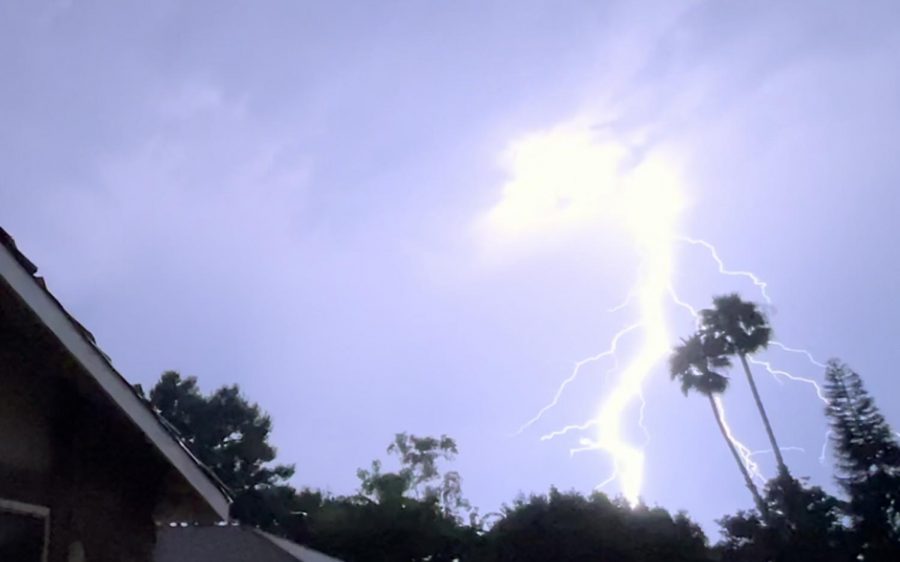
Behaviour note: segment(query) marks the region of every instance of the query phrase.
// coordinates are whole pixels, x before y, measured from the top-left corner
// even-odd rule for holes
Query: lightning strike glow
[[[643,450],[629,443],[624,437],[623,419],[629,406],[636,400],[643,400],[641,392],[643,382],[655,366],[664,360],[670,349],[664,314],[663,300],[668,293],[668,282],[671,276],[671,262],[669,249],[659,240],[659,246],[655,243],[647,245],[648,274],[640,281],[640,286],[635,290],[643,326],[644,339],[640,353],[622,372],[616,385],[601,405],[596,417],[598,421],[596,438],[593,447],[608,452],[614,457],[623,496],[632,504],[637,504],[643,481],[644,457]],[[642,419],[638,423],[643,426]]]
[[[580,438],[578,447],[569,450],[571,455],[591,451],[603,451],[610,455],[613,467],[611,475],[596,487],[600,488],[618,480],[623,497],[633,505],[638,502],[644,475],[644,448],[628,441],[629,425],[633,422],[645,433],[644,447],[651,437],[644,423],[646,404],[641,390],[646,380],[670,353],[672,338],[668,332],[665,311],[670,302],[698,319],[698,310],[678,296],[672,283],[674,246],[678,241],[706,249],[722,276],[747,278],[757,287],[766,303],[772,305],[766,283],[751,271],[731,270],[725,264],[715,246],[704,240],[677,235],[676,226],[683,206],[680,186],[671,167],[652,157],[628,167],[629,151],[622,142],[598,142],[590,126],[576,122],[523,138],[506,153],[505,162],[511,173],[510,181],[503,187],[503,199],[486,215],[489,239],[508,241],[508,236],[531,236],[534,241],[571,228],[612,221],[621,223],[634,236],[642,259],[637,278],[625,300],[609,310],[612,314],[636,304],[637,321],[614,333],[607,350],[577,362],[569,376],[560,383],[552,399],[514,433],[519,435],[541,420],[546,413],[558,405],[566,389],[580,376],[583,366],[611,356],[616,365],[605,373],[616,381],[590,419],[545,434],[539,439],[546,441],[574,432],[593,431],[593,438]],[[725,406],[719,396],[714,398],[721,412],[726,435],[754,480],[765,481],[753,457],[765,451],[753,451],[737,439],[727,422]],[[619,370],[618,345],[623,336],[640,330],[643,338],[625,367]],[[809,384],[816,382],[766,366],[774,375]],[[773,343],[785,351],[804,354],[816,364],[810,352]],[[627,416],[637,408],[637,421],[626,423]]]
[[[615,469],[612,478],[620,482],[623,495],[631,504],[638,501],[643,479],[644,455],[641,448],[629,442],[623,418],[637,405],[637,423],[644,431],[642,385],[649,374],[668,354],[670,347],[664,310],[672,273],[672,250],[675,221],[682,207],[681,193],[671,169],[658,161],[648,161],[623,169],[629,155],[626,146],[615,142],[598,144],[591,128],[574,124],[524,138],[507,152],[506,161],[512,172],[511,181],[504,186],[504,200],[488,214],[488,222],[493,230],[520,235],[536,229],[557,228],[594,222],[604,215],[620,223],[634,235],[643,258],[638,279],[625,302],[614,311],[636,303],[638,321],[618,332],[606,351],[581,361],[560,385],[552,400],[515,433],[520,434],[542,418],[546,412],[558,404],[563,392],[579,375],[583,365],[615,354],[618,342],[626,333],[640,329],[642,340],[634,357],[618,374],[612,390],[606,395],[593,418],[577,426],[570,426],[544,436],[548,439],[576,430],[595,429],[595,439],[581,441],[581,446],[572,452],[599,450],[610,453]]]

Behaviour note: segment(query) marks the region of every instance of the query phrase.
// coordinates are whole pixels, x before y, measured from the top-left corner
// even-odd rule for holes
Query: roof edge
[[[53,333],[63,346],[121,409],[217,515],[227,521],[229,517],[229,497],[221,487],[221,483],[187,450],[186,446],[168,432],[147,403],[136,394],[133,388],[121,374],[117,372],[105,355],[94,344],[93,339],[47,290],[41,280],[34,276],[37,267],[17,249],[13,240],[6,231],[0,228],[0,275],[20,297],[48,329]]]
[[[266,540],[273,546],[288,554],[290,556],[301,562],[342,562],[342,561],[329,555],[281,537],[272,534],[257,528],[252,528],[254,532]]]

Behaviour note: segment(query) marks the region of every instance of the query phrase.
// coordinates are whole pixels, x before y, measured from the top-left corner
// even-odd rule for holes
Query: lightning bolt
[[[699,323],[699,310],[680,297],[671,280],[670,250],[673,242],[680,241],[706,249],[721,275],[746,278],[757,288],[767,304],[772,304],[767,283],[751,271],[729,270],[715,245],[704,240],[680,236],[669,238],[667,242],[651,245],[649,253],[642,262],[643,274],[621,303],[609,309],[610,313],[625,309],[637,299],[640,307],[640,321],[627,326],[616,333],[605,351],[577,362],[572,372],[559,386],[551,401],[515,432],[520,434],[542,419],[545,414],[559,403],[568,385],[576,379],[584,365],[611,356],[618,362],[617,352],[620,340],[626,335],[638,330],[644,330],[644,343],[637,357],[619,376],[615,387],[602,403],[595,416],[579,424],[571,424],[542,435],[539,440],[546,441],[572,433],[596,429],[596,438],[579,440],[579,446],[570,450],[570,455],[599,450],[611,454],[614,468],[611,475],[596,487],[602,488],[619,479],[623,496],[632,504],[637,503],[642,484],[644,455],[643,448],[649,443],[650,435],[644,424],[646,405],[641,389],[643,383],[670,350],[670,340],[663,311],[666,300],[682,309]],[[742,462],[754,480],[764,483],[765,479],[754,457],[773,452],[767,449],[753,450],[737,438],[727,421],[727,411],[721,397],[714,397],[721,412],[727,437],[738,452]],[[820,400],[827,404],[827,399],[817,381],[774,367],[770,361],[748,358],[751,363],[762,367],[780,383],[785,379],[811,386]],[[627,410],[635,400],[639,404],[637,424],[646,436],[642,448],[627,442],[622,435],[622,422]],[[771,345],[786,352],[801,354],[814,366],[825,367],[808,350],[791,347],[774,340]],[[806,452],[801,446],[782,447],[782,451]],[[610,377],[617,368],[613,367],[604,374]]]
[[[783,446],[778,449],[783,452],[790,452],[792,451],[797,452],[806,453],[806,449],[802,447],[796,446]],[[752,455],[757,456],[755,455],[771,454],[774,452],[771,448],[769,449],[764,449],[750,452]]]
[[[678,306],[684,309],[699,323],[699,311],[690,304],[680,298],[671,283],[668,288],[669,294],[672,301],[674,303]]]
[[[778,379],[778,377],[784,377],[792,381],[806,384],[810,386],[814,389],[817,396],[826,406],[830,403],[825,396],[819,384],[814,380],[809,378],[797,376],[787,371],[774,368],[770,362],[757,359],[752,357],[748,357],[748,361],[752,364],[762,366],[769,373]]]
[[[768,284],[751,271],[745,271],[731,270],[726,266],[717,249],[714,245],[704,240],[685,237],[681,237],[680,240],[687,243],[703,247],[708,251],[713,261],[717,264],[719,273],[723,275],[743,277],[749,279],[759,290],[761,295],[767,304],[771,305],[772,301],[767,291]],[[761,366],[781,384],[783,384],[782,376],[793,382],[802,383],[811,386],[814,390],[818,399],[827,405],[829,403],[820,385],[814,379],[798,376],[782,369],[777,369],[773,367],[771,362],[749,357],[748,361],[753,364]],[[825,368],[825,364],[819,361],[806,349],[790,347],[779,341],[769,341],[770,346],[778,348],[789,353],[802,354],[813,366]],[[824,465],[827,446],[831,432],[827,430],[823,442],[819,462]],[[673,292],[673,297],[679,305],[685,307],[696,317],[696,310],[686,303],[681,302]]]
[[[768,371],[775,376],[782,375],[793,380],[809,384],[813,386],[819,399],[827,406],[829,403],[822,390],[816,381],[806,378],[793,376],[789,373],[772,369],[770,364],[766,363],[765,366]],[[806,357],[809,363],[820,368],[827,368],[826,364],[819,361],[814,357],[810,351],[800,348],[792,348],[778,341],[770,341],[769,345],[780,349],[786,352],[800,354]],[[824,464],[826,460],[826,454],[829,440],[834,433],[829,429],[826,432],[818,459],[820,464]],[[894,432],[895,436],[900,437],[900,432]]]
[[[815,359],[815,357],[808,350],[789,347],[778,341],[770,341],[768,345],[781,349],[786,352],[802,354],[807,358],[810,363],[817,367],[826,368],[827,365]]]
[[[593,440],[585,443],[583,450],[603,450],[613,456],[615,470],[614,478],[619,481],[622,493],[626,500],[633,505],[638,502],[643,482],[644,464],[643,448],[634,445],[627,440],[624,434],[623,420],[628,410],[635,401],[645,404],[642,392],[643,383],[657,365],[663,361],[670,351],[670,342],[664,310],[664,304],[668,296],[672,270],[671,245],[666,233],[649,231],[641,241],[641,248],[644,254],[644,270],[633,292],[638,305],[643,335],[643,341],[637,355],[622,371],[617,379],[617,383],[603,401],[596,414],[596,432]],[[648,435],[643,423],[643,405],[638,410],[638,426]]]
[[[638,425],[642,431],[645,437],[644,446],[645,447],[650,443],[651,437],[649,431],[645,425],[645,414],[647,403],[642,393],[638,393],[638,398],[640,402],[639,414],[638,419]]]
[[[610,313],[617,312],[626,308],[631,304],[634,299],[635,294],[631,290],[627,295],[625,299],[619,304],[607,310]]]
[[[762,483],[765,481],[757,463],[753,460],[753,456],[760,453],[760,451],[752,451],[746,445],[736,438],[727,421],[727,411],[720,395],[713,397],[720,412],[720,416],[727,438],[738,452],[744,466],[751,477]],[[755,274],[748,272],[732,272],[727,270],[716,249],[712,244],[699,240],[681,237],[680,240],[686,240],[692,243],[701,245],[707,248],[718,265],[719,272],[728,275],[747,276],[756,284],[763,288],[767,285],[758,279]],[[695,325],[699,326],[700,320],[699,311],[689,303],[680,298],[673,285],[669,284],[668,290],[671,301],[677,306],[687,311],[695,319]]]
[[[641,323],[635,323],[620,330],[612,339],[610,345],[607,350],[592,356],[588,357],[577,362],[569,376],[560,384],[552,400],[538,411],[536,415],[518,428],[514,435],[519,435],[541,419],[543,415],[557,405],[563,394],[567,386],[576,380],[580,374],[582,368],[586,365],[611,356],[615,358],[620,340],[626,335],[640,328]]]
[[[767,291],[768,284],[760,279],[756,274],[750,271],[731,270],[727,268],[718,251],[714,245],[704,240],[682,236],[678,239],[692,245],[704,247],[718,266],[718,271],[721,275],[728,276],[743,277],[749,279],[759,290],[766,303],[772,305],[772,300]]]
[[[818,383],[814,380],[809,378],[796,376],[786,371],[773,368],[770,362],[757,360],[753,358],[747,358],[751,363],[763,366],[778,382],[783,384],[780,375],[793,381],[806,384],[812,387],[816,394],[817,398],[827,406],[829,402],[822,389]],[[809,363],[816,367],[822,368],[826,368],[825,364],[819,361],[806,349],[790,347],[778,341],[769,341],[770,346],[778,348],[786,352],[799,354],[804,356]],[[827,447],[832,433],[830,429],[825,432],[823,442],[818,460],[820,464],[825,464]]]
[[[833,434],[833,433],[830,429],[826,434],[820,453],[819,460],[820,464],[824,464],[826,460],[826,454],[829,440]],[[900,432],[893,432],[896,437],[900,438]]]
[[[830,429],[826,433],[821,450],[820,454],[819,459],[820,464],[824,464],[826,460],[826,453],[829,440],[833,433]]]
[[[765,483],[765,479],[762,474],[757,463],[753,460],[754,452],[736,438],[727,421],[726,412],[725,408],[720,396],[714,396],[714,400],[721,413],[721,419],[727,438],[734,446],[742,460],[744,465],[751,477],[761,483]]]
[[[552,400],[518,430],[517,434],[522,432],[542,418],[545,413],[557,405],[567,386],[573,382],[585,364],[609,356],[615,356],[622,336],[641,329],[643,338],[638,355],[619,373],[614,387],[604,400],[594,417],[580,424],[570,425],[544,435],[540,439],[546,441],[575,431],[596,430],[594,439],[581,439],[579,447],[570,450],[570,454],[596,450],[604,451],[612,455],[614,468],[612,476],[597,486],[601,487],[619,479],[624,497],[632,504],[637,504],[643,480],[644,460],[643,448],[630,444],[623,434],[623,420],[627,411],[635,401],[639,404],[637,422],[645,437],[645,446],[651,437],[644,423],[646,404],[642,392],[642,384],[655,367],[666,357],[670,350],[664,306],[670,290],[671,267],[671,252],[667,236],[649,236],[643,242],[644,257],[638,281],[623,303],[611,310],[623,309],[635,300],[638,304],[640,321],[625,327],[614,335],[607,350],[577,363],[575,369],[559,386]]]
[[[567,434],[573,431],[583,431],[593,427],[599,424],[599,420],[595,418],[592,418],[582,423],[575,425],[569,425],[541,436],[540,441],[547,441]],[[569,452],[571,453],[578,451],[574,449]]]
[[[623,497],[634,506],[639,500],[644,474],[644,448],[651,437],[644,423],[647,405],[642,392],[646,380],[664,364],[672,345],[666,314],[672,303],[697,318],[697,309],[678,295],[673,284],[673,261],[677,244],[684,243],[705,249],[722,276],[746,278],[757,288],[768,306],[772,304],[767,284],[752,272],[727,268],[716,247],[705,240],[679,235],[677,227],[684,204],[680,182],[664,156],[647,156],[635,161],[628,147],[618,141],[599,142],[591,126],[577,120],[538,133],[527,135],[511,145],[503,158],[512,175],[503,188],[502,200],[485,216],[486,233],[491,240],[506,241],[509,235],[529,236],[560,228],[590,224],[602,217],[612,218],[633,233],[641,260],[634,283],[623,301],[608,311],[633,310],[635,321],[614,333],[606,350],[576,362],[571,372],[558,386],[551,399],[513,433],[518,436],[542,420],[549,411],[558,406],[564,395],[582,374],[586,365],[611,357],[615,365],[604,374],[614,382],[602,398],[593,416],[581,423],[566,426],[541,436],[543,442],[576,432],[588,432],[589,438],[583,436],[569,454],[601,450],[611,457],[613,472],[598,488],[617,480]],[[763,480],[758,465],[753,459],[754,451],[739,441],[725,420],[726,412],[720,397],[716,397],[727,435],[753,478]],[[619,368],[619,343],[625,335],[636,338],[635,346],[630,346],[628,361]],[[644,444],[635,444],[627,437],[633,425],[644,432]],[[796,380],[778,372],[781,379]]]

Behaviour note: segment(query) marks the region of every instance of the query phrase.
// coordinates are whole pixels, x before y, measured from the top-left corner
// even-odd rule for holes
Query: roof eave
[[[148,439],[222,520],[229,520],[229,498],[215,477],[207,472],[185,446],[166,430],[147,403],[138,396],[126,379],[113,368],[109,360],[83,332],[81,327],[46,289],[34,275],[36,267],[12,245],[11,238],[0,228],[0,275],[28,306],[42,323],[52,332],[62,345]]]

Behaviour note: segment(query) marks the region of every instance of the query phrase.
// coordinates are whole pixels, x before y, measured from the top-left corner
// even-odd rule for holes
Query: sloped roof
[[[154,562],[342,562],[337,559],[300,545],[250,527],[231,525],[220,526],[167,526],[158,528],[156,548],[154,554]]]
[[[126,415],[221,519],[228,520],[229,493],[227,489],[212,472],[193,455],[171,427],[112,365],[109,357],[97,346],[94,336],[75,319],[49,291],[43,278],[37,275],[37,267],[17,247],[13,238],[0,226],[0,276],[56,337],[64,348],[77,360],[87,374],[94,378],[107,395]]]
[[[326,555],[322,553],[287,540],[261,531],[256,531],[279,547],[293,556],[295,560],[301,560],[304,562],[341,562],[340,560]]]

